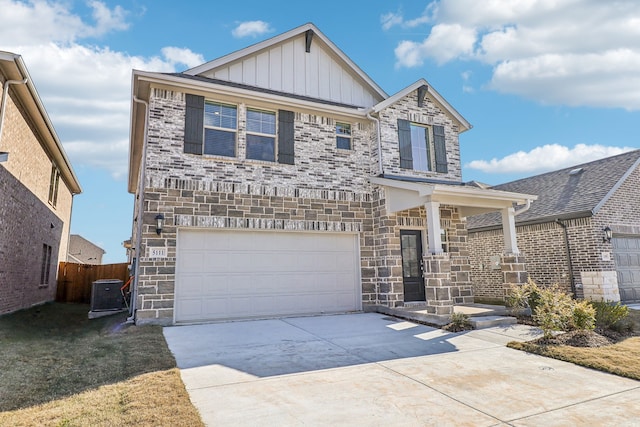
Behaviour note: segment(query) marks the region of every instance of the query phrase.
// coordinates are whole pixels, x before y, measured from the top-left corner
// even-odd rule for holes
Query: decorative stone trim
[[[438,315],[451,315],[453,312],[453,307],[454,303],[452,295],[451,268],[451,261],[448,253],[442,254],[423,256],[425,268],[424,274],[425,282],[426,304],[427,312]]]
[[[260,229],[307,231],[351,232],[360,232],[364,229],[361,222],[316,221],[274,219],[252,218],[223,217],[217,216],[187,215],[175,215],[175,225],[187,227],[210,228]]]
[[[147,177],[147,188],[155,188],[198,191],[210,193],[211,192],[284,197],[313,199],[324,200],[356,202],[367,202],[371,201],[371,193],[360,193],[319,189],[299,188],[267,186],[266,185],[242,183],[234,183],[214,181],[204,181],[187,179],[152,177]]]

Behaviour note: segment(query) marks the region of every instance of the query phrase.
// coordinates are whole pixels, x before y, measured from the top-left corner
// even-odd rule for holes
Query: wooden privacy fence
[[[80,264],[75,263],[61,262],[59,265],[57,287],[56,301],[60,302],[79,303],[84,303],[89,304],[91,301],[91,295],[92,283],[97,280],[104,279],[115,279],[122,280],[123,284],[129,279],[128,263],[98,265]]]

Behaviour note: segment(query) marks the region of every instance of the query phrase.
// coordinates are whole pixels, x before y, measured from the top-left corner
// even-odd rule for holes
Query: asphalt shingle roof
[[[516,223],[532,222],[545,219],[580,217],[589,215],[607,195],[624,175],[640,158],[640,150],[635,150],[630,152],[583,164],[491,187],[491,189],[538,195],[538,199],[531,204],[531,208],[516,217]],[[501,224],[500,212],[486,214],[469,217],[467,225],[468,229],[491,227]]]

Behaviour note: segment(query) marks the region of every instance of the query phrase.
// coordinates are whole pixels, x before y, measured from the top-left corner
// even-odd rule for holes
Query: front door
[[[402,263],[403,276],[404,296],[404,302],[425,301],[425,292],[423,276],[422,259],[422,244],[421,231],[417,230],[400,230],[401,243]]]

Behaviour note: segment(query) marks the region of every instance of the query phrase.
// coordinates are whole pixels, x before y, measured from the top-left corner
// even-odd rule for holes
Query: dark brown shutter
[[[436,172],[441,173],[448,173],[447,158],[445,139],[445,135],[444,126],[433,126],[434,140],[435,157],[436,163]]]
[[[278,110],[278,162],[280,163],[293,165],[295,156],[294,141],[294,113],[290,111]]]
[[[399,119],[397,120],[398,128],[398,136],[400,156],[400,167],[407,169],[413,169],[412,151],[411,140],[411,135],[410,122],[407,120]]]
[[[184,141],[184,153],[199,154],[200,156],[203,152],[203,134],[204,130],[203,126],[204,114],[204,97],[190,94],[186,94],[186,107]]]

